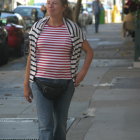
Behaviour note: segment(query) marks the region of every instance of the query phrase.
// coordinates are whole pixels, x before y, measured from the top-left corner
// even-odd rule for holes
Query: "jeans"
[[[95,32],[98,33],[99,29],[100,18],[100,14],[95,14]]]
[[[32,90],[34,98],[36,102],[37,113],[38,117],[39,125],[39,140],[66,140],[66,127],[67,123],[68,111],[72,97],[74,93],[74,85],[72,80],[69,81],[68,87],[65,94],[62,95],[59,99],[55,101],[46,99],[40,92],[35,82],[33,82],[32,86]]]

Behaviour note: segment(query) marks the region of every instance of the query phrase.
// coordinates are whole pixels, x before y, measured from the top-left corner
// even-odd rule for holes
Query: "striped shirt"
[[[37,71],[35,77],[49,78],[54,79],[71,79],[71,67],[70,60],[72,49],[72,44],[69,32],[64,24],[60,26],[54,27],[47,24],[46,23],[38,39],[37,44],[36,53],[37,67]]]
[[[81,53],[82,45],[83,41],[86,39],[80,28],[77,25],[77,24],[68,19],[63,18],[63,21],[67,28],[69,32],[72,43],[72,54],[70,59],[71,63],[71,75],[74,83],[76,75],[78,68]],[[45,25],[48,21],[50,17],[48,16],[47,16],[42,19],[41,19],[34,24],[31,29],[29,33],[30,45],[31,62],[30,69],[30,82],[33,82],[37,71],[37,67],[36,54],[37,41]]]

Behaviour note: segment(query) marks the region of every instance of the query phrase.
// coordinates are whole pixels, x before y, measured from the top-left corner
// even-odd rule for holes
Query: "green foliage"
[[[30,0],[28,3],[28,5],[33,5],[34,4],[34,0]]]

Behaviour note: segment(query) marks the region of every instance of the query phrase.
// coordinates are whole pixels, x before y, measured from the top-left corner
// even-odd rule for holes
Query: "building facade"
[[[8,10],[12,10],[18,6],[19,5],[27,5],[29,0],[0,0],[0,9],[1,9],[5,10],[3,9]]]

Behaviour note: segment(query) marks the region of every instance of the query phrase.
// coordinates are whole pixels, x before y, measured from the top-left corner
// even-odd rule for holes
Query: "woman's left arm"
[[[77,73],[75,81],[75,86],[78,86],[80,83],[84,78],[86,74],[87,73],[93,58],[93,54],[94,56],[93,51],[93,50],[90,46],[87,40],[83,40],[85,41],[82,43],[82,48],[86,54],[86,55],[83,66],[82,66],[81,70]]]

